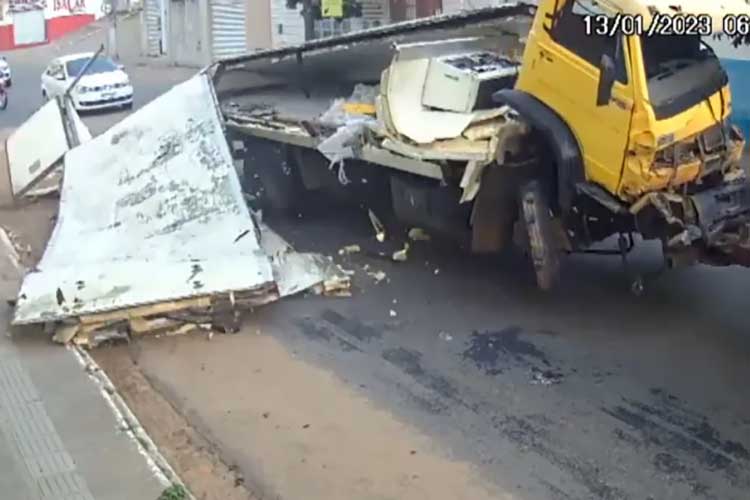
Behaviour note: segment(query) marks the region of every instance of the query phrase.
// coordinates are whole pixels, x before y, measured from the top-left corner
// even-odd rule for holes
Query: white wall
[[[286,8],[286,0],[271,0],[271,32],[273,47],[276,48],[303,43],[305,38],[304,29],[304,21],[301,14],[301,5],[295,10]]]

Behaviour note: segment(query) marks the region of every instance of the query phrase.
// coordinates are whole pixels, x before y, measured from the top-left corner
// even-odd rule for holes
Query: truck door
[[[586,16],[595,16],[602,13],[594,0],[567,0],[552,19],[551,29],[546,30],[548,35],[542,34],[534,48],[532,63],[535,95],[556,111],[566,121],[579,141],[584,159],[587,179],[601,185],[613,193],[617,190],[628,140],[633,106],[634,93],[625,38],[620,34],[613,36],[599,36],[587,32]],[[601,106],[597,106],[597,93],[600,73],[599,66],[603,54],[608,54],[616,63],[617,75],[610,102]],[[589,26],[595,28],[597,24],[592,22]]]

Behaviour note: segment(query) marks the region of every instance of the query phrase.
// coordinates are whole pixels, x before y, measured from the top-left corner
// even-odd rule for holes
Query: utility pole
[[[107,30],[107,54],[117,60],[119,60],[118,46],[117,41],[117,9],[119,0],[107,0],[102,3],[102,7],[105,11],[105,13],[109,18],[109,26]]]
[[[313,40],[314,34],[314,30],[315,12],[313,8],[313,0],[302,0],[303,8],[301,12],[303,17],[304,23],[304,29],[305,41]]]

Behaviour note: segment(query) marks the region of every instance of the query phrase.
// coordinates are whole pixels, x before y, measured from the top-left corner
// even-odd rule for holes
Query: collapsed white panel
[[[69,149],[69,145],[61,111],[57,101],[53,99],[49,101],[36,112],[14,132],[7,140],[7,153],[13,194],[17,196],[21,194],[38,179],[45,176]]]
[[[25,192],[23,195],[29,197],[35,197],[48,195],[59,191],[62,179],[63,169],[62,162],[58,162],[56,167],[54,167],[46,177],[37,182],[33,188]],[[92,139],[92,134],[88,128],[81,119],[72,104],[72,101],[68,99],[66,102],[66,113],[69,120],[69,124],[75,135],[70,141],[75,145],[81,144],[87,142]]]
[[[65,171],[57,223],[40,264],[24,280],[19,296],[13,322],[17,324],[38,322],[221,292],[263,289],[274,282],[269,260],[259,246],[253,222],[246,206],[219,119],[207,76],[200,74],[174,88],[96,138],[68,152],[65,157]]]

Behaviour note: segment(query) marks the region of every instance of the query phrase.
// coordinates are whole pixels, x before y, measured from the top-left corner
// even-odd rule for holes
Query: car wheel
[[[44,101],[48,101],[49,99],[48,95],[45,89],[42,89],[42,97]]]
[[[123,109],[128,110],[132,110],[133,108],[133,102],[131,102],[123,105]]]
[[[10,79],[8,79],[6,83],[7,88],[12,86],[12,80]]]

